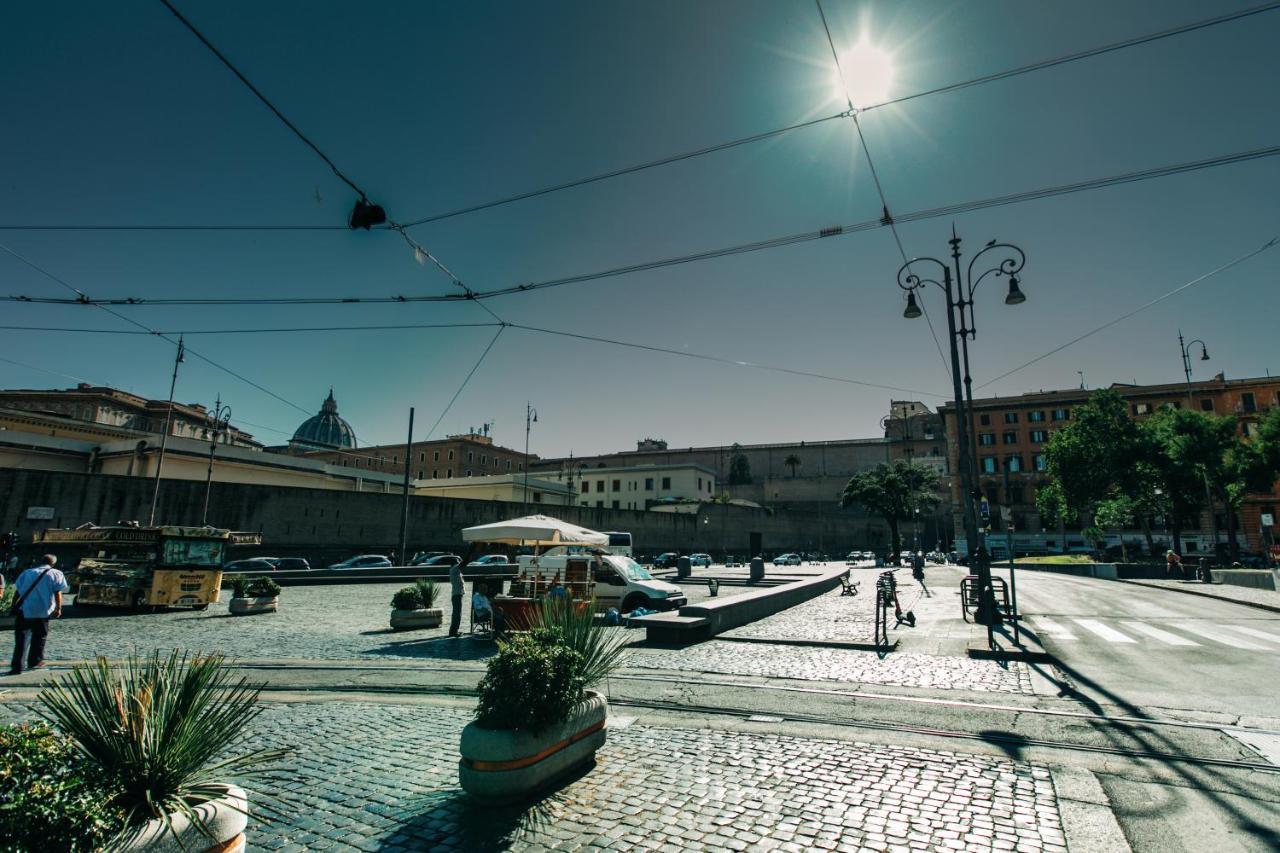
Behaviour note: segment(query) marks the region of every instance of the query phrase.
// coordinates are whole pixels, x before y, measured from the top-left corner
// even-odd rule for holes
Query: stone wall
[[[788,550],[824,550],[833,554],[873,547],[885,541],[884,524],[852,510],[842,510],[834,505],[822,512],[759,509],[707,504],[698,515],[576,507],[546,507],[555,516],[600,531],[631,531],[639,555],[671,550],[747,556],[751,533],[760,533],[763,551],[772,554]],[[402,501],[400,495],[360,493],[228,483],[213,483],[208,522],[216,526],[263,533],[264,544],[256,553],[305,556],[316,566],[357,553],[386,553],[398,546]],[[130,477],[0,468],[0,530],[15,530],[26,543],[34,531],[46,527],[74,527],[84,523],[111,524],[121,520],[146,520],[149,515],[153,481]],[[409,550],[462,550],[461,528],[526,514],[521,503],[412,496],[409,510]],[[165,480],[161,487],[157,521],[168,524],[200,524],[204,498],[204,482]],[[28,520],[28,510],[33,507],[51,508],[52,520]]]

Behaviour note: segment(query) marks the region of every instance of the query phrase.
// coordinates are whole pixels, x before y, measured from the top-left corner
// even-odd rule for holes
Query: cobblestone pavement
[[[423,705],[324,704],[270,705],[255,722],[250,746],[285,747],[293,752],[272,782],[283,817],[268,826],[255,821],[248,838],[253,849],[294,851],[326,849],[476,851],[598,848],[671,851],[814,850],[1009,850],[1066,853],[1059,812],[1049,771],[1036,765],[930,750],[788,736],[637,725],[611,730],[595,768],[532,808],[475,807],[457,786],[457,742],[469,712]],[[267,787],[261,779],[250,790]]]
[[[1033,692],[1029,673],[1025,664],[973,659],[961,656],[938,656],[904,652],[891,653],[882,658],[871,652],[847,649],[714,641],[678,650],[632,648],[625,662],[628,667],[732,674],[778,678],[892,685],[923,688],[968,690],[1029,694]]]
[[[1261,604],[1280,610],[1280,591],[1260,589],[1224,584],[1206,584],[1198,582],[1170,580],[1143,580],[1126,582],[1147,586],[1180,590],[1238,603]]]

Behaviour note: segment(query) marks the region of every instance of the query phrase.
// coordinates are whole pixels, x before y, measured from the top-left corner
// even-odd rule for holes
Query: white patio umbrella
[[[561,545],[587,545],[604,546],[608,544],[608,536],[558,519],[543,515],[532,515],[525,517],[466,528],[462,532],[463,540],[469,542],[489,542],[518,545],[530,545],[540,547],[551,547]]]

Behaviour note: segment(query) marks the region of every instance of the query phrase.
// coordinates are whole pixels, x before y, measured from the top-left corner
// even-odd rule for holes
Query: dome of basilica
[[[331,449],[354,448],[358,447],[355,433],[350,424],[338,414],[337,404],[331,388],[328,397],[324,400],[319,413],[304,421],[295,432],[290,444],[316,450]]]

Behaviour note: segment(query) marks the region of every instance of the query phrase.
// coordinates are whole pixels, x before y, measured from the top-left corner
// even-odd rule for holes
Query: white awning
[[[587,545],[604,546],[608,544],[608,536],[558,519],[543,515],[533,515],[525,517],[466,528],[462,532],[463,541],[472,542],[487,542],[544,546],[569,545]]]

